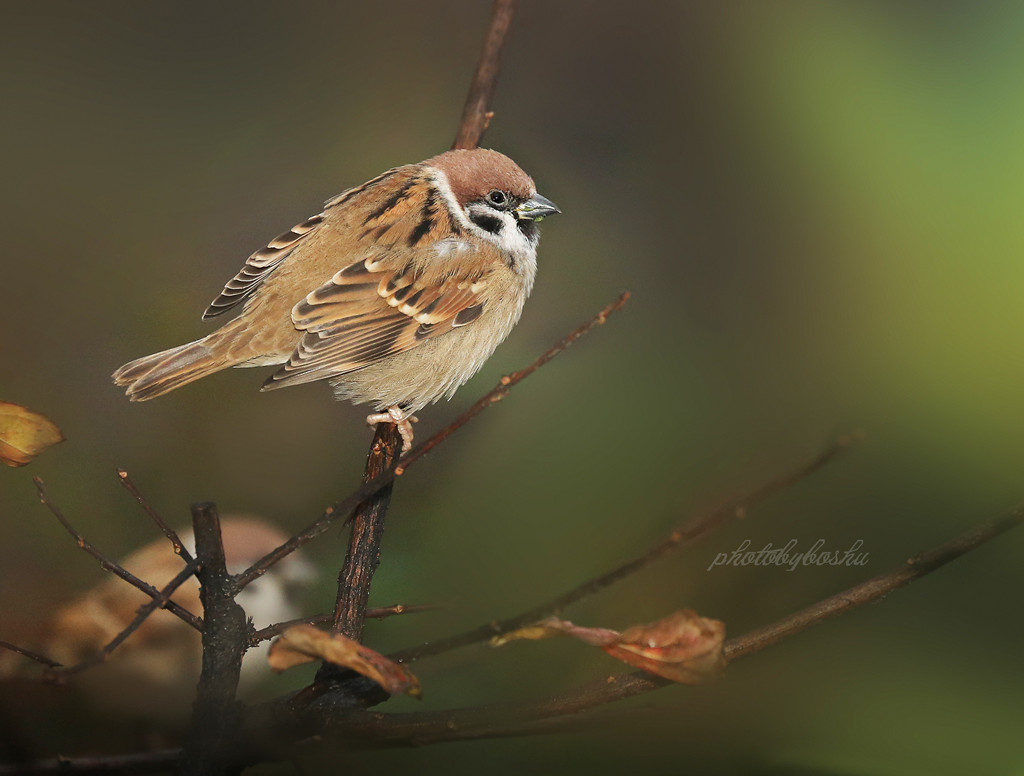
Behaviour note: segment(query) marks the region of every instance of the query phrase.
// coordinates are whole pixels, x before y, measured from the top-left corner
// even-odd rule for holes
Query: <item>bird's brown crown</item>
[[[496,189],[507,193],[520,200],[526,200],[536,193],[535,183],[518,165],[505,155],[489,149],[473,149],[469,150],[454,150],[446,152],[427,160],[425,164],[444,172],[454,195],[460,205],[484,199],[489,192]]]

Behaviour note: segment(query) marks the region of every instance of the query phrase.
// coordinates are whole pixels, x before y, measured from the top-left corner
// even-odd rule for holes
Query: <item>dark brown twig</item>
[[[507,619],[490,622],[456,635],[427,643],[392,654],[391,658],[399,662],[409,662],[487,640],[497,635],[519,629],[551,614],[557,614],[567,607],[614,584],[650,565],[669,552],[686,546],[705,536],[729,520],[742,516],[769,497],[801,481],[826,465],[851,446],[859,437],[855,433],[840,437],[814,458],[795,470],[762,484],[751,492],[707,514],[695,516],[643,553],[545,603]]]
[[[263,641],[273,638],[291,627],[298,625],[311,625],[316,626],[334,623],[334,613],[326,613],[277,623],[255,631],[248,635],[250,648],[256,646]],[[367,608],[365,612],[365,619],[383,619],[393,616],[423,612],[438,609],[439,605],[407,605],[397,604],[387,607],[375,607]]]
[[[397,604],[387,607],[378,607],[368,608],[366,612],[366,618],[381,620],[389,617],[410,614],[432,611],[442,608],[442,605],[436,604],[428,604],[410,605]]]
[[[0,776],[45,776],[49,774],[74,774],[78,776],[127,776],[137,774],[164,773],[173,772],[180,755],[180,750],[172,749],[134,754],[68,758],[60,757],[49,760],[19,765],[0,766]]]
[[[135,587],[155,601],[159,600],[161,593],[155,587],[139,579],[113,560],[109,559],[86,540],[69,522],[60,509],[50,498],[40,477],[34,477],[33,481],[36,487],[40,500],[58,520],[75,541],[80,548],[98,561],[101,567]],[[162,600],[159,604],[197,630],[203,631],[203,620],[173,601]]]
[[[379,490],[356,507],[351,523],[350,541],[344,562],[339,572],[335,608],[331,623],[332,630],[356,641],[362,641],[366,609],[373,577],[379,564],[385,519],[390,502],[393,483]],[[401,450],[402,440],[396,424],[378,422],[367,460],[363,482],[367,483],[394,468]],[[352,676],[349,670],[324,660],[315,676],[315,683],[327,693],[345,686],[345,678]],[[367,697],[367,704],[372,703],[377,692]],[[339,690],[353,695],[351,687]]]
[[[526,722],[553,717],[575,714],[674,684],[643,671],[594,681],[543,699],[437,712],[361,715],[351,717],[338,725],[336,732],[342,737],[359,739],[360,745],[406,745],[510,735]],[[818,623],[874,601],[934,571],[964,554],[983,545],[1024,521],[1024,508],[1017,508],[1005,516],[987,521],[932,550],[911,558],[904,564],[776,622],[727,642],[724,651],[729,662],[751,655]]]
[[[629,292],[622,292],[617,298],[592,318],[571,332],[550,348],[526,368],[502,377],[498,384],[455,420],[421,445],[415,448],[402,458],[396,472],[399,476],[418,460],[483,411],[506,398],[512,388],[570,347],[595,327],[604,324],[609,316],[623,308],[630,296]]]
[[[227,572],[219,516],[212,502],[192,505],[192,514],[197,556],[200,566],[197,573],[201,585],[200,594],[207,628],[203,632],[202,670],[196,693],[190,734],[182,753],[180,773],[184,776],[225,774],[233,759],[233,743],[239,719],[240,710],[235,698],[240,675],[242,658],[248,646],[248,626],[245,611],[234,601],[234,578]]]
[[[175,554],[179,555],[187,563],[193,562],[194,558],[182,542],[176,531],[168,525],[143,496],[125,470],[119,468],[117,472],[119,480],[125,488],[135,499],[146,513],[161,530],[171,543]]]
[[[0,648],[21,655],[50,668],[59,668],[61,664],[41,654],[6,641],[0,640]]]
[[[332,630],[355,640],[361,641],[367,603],[373,576],[380,562],[380,545],[393,485],[389,483],[376,491],[357,506],[353,515],[348,552],[338,576],[338,588]],[[515,0],[495,0],[484,48],[471,85],[453,148],[471,149],[477,146],[489,120],[487,105],[494,93],[501,52],[514,12]],[[378,423],[370,446],[363,482],[367,483],[394,468],[398,458],[400,441],[397,425],[390,423]],[[339,671],[326,663],[318,676],[320,680]]]
[[[332,630],[357,641],[362,640],[366,608],[373,576],[380,562],[380,548],[384,527],[384,521],[390,501],[393,483],[381,489],[357,507],[351,525],[350,541],[346,558],[338,577],[338,588]],[[364,483],[372,481],[395,466],[402,443],[396,424],[378,423],[364,473]]]
[[[62,680],[66,676],[80,672],[105,661],[113,651],[140,627],[151,614],[162,608],[170,608],[170,598],[178,588],[196,573],[197,565],[193,562],[183,569],[148,602],[141,607],[132,621],[97,653],[72,666],[64,667],[47,672],[46,677],[50,679]]]
[[[401,458],[401,465],[364,484],[348,497],[328,508],[321,517],[305,529],[259,560],[237,577],[237,588],[241,589],[262,575],[279,561],[326,531],[338,520],[348,516],[351,510],[359,503],[377,491],[391,483],[427,453],[483,411],[504,399],[513,387],[573,344],[596,326],[604,323],[611,314],[622,308],[630,295],[624,292],[613,302],[553,346],[528,367],[503,378],[498,385],[449,425]]]
[[[771,624],[731,640],[725,645],[725,657],[731,662],[759,651],[810,626],[844,613],[849,610],[878,600],[888,594],[915,581],[1024,522],[1024,506],[1019,506],[1005,515],[984,522],[936,548],[909,558],[903,565],[881,574],[846,591],[821,601]]]
[[[674,683],[643,672],[635,672],[598,680],[544,699],[434,712],[395,714],[356,714],[336,721],[330,732],[338,737],[357,740],[361,746],[402,746],[533,733],[528,722],[578,714],[606,704],[656,690]],[[985,522],[932,550],[911,558],[903,565],[776,622],[729,641],[725,644],[725,654],[730,662],[749,656],[794,635],[805,628],[874,601],[932,572],[969,551],[977,548],[1024,521],[1024,509],[1017,508],[1005,516]],[[100,769],[94,769],[92,760],[66,760],[58,772],[53,761],[0,770],[0,776],[65,772],[78,774],[131,772],[112,769],[118,762],[137,762],[140,768],[172,763],[177,752],[167,752],[96,759]],[[103,770],[103,763],[110,763],[111,769]]]
[[[488,33],[465,104],[457,134],[452,149],[471,149],[476,148],[493,114],[487,110],[495,90],[503,46],[515,12],[516,0],[497,0],[493,4]]]

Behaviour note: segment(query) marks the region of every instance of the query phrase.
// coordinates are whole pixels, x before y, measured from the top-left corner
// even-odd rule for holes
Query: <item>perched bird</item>
[[[200,634],[169,612],[157,611],[101,664],[74,676],[74,683],[92,708],[122,715],[177,722],[187,719],[201,667],[202,646]],[[38,625],[39,633],[26,635],[27,645],[68,667],[96,654],[128,625],[149,597],[112,575],[61,607]],[[248,586],[236,598],[256,628],[302,617],[296,593],[316,580],[316,569],[304,556],[292,554]],[[221,528],[228,571],[237,574],[288,539],[286,534],[263,519],[249,515],[227,515],[222,518]],[[120,564],[139,578],[160,589],[182,570],[183,561],[163,537],[125,557]],[[268,641],[245,654],[239,688],[243,694],[250,693],[270,672],[266,656]],[[192,576],[171,598],[194,614],[202,615],[198,580]],[[12,653],[1,653],[0,678],[31,674],[38,666]],[[194,540],[190,529],[179,533],[184,544],[194,553]]]
[[[242,304],[242,314],[200,340],[132,361],[114,372],[113,379],[133,401],[148,400],[224,368],[280,365],[261,390],[329,379],[336,398],[375,405],[367,423],[396,422],[403,437],[403,453],[411,447],[413,412],[451,394],[477,372],[518,321],[536,274],[537,221],[560,210],[537,192],[533,180],[509,158],[491,149],[450,150],[423,162],[395,168],[328,201],[323,211],[286,232],[252,255],[203,314],[204,319],[216,317]]]

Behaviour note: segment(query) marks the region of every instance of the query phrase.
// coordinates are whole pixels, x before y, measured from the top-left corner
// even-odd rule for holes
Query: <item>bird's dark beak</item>
[[[534,194],[531,198],[524,202],[515,209],[518,218],[538,222],[545,217],[556,214],[560,214],[561,210],[552,202],[545,197],[539,194]]]

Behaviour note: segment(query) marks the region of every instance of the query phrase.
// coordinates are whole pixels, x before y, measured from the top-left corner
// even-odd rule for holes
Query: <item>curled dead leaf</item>
[[[715,677],[724,667],[723,649],[725,626],[721,621],[702,617],[691,610],[681,610],[653,623],[634,626],[621,633],[608,629],[583,627],[555,617],[549,617],[523,628],[493,638],[490,643],[496,647],[518,639],[541,639],[559,635],[567,635],[601,648],[611,656],[632,666],[680,683],[697,684]]]
[[[16,404],[0,401],[0,461],[11,467],[24,466],[44,450],[64,440],[61,430],[47,417]]]
[[[723,646],[726,626],[721,621],[702,617],[692,610],[681,610],[653,623],[631,627],[622,633],[615,642],[602,646],[608,654],[629,664],[673,681],[688,684],[700,683],[716,677],[724,667]]]
[[[418,698],[422,695],[418,679],[403,667],[371,649],[342,635],[326,632],[309,625],[300,625],[288,629],[272,643],[268,656],[269,666],[278,673],[294,666],[321,660],[350,669],[376,682],[390,694],[405,693]]]

